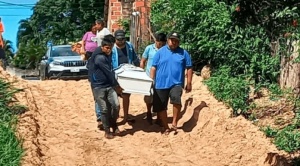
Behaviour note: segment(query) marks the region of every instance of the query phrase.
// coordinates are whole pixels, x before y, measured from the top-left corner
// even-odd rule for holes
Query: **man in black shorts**
[[[185,89],[186,93],[191,92],[192,86],[192,73],[193,75],[192,66],[192,62],[190,56],[187,51],[179,47],[180,38],[179,33],[173,32],[168,35],[167,45],[163,47],[156,53],[154,57],[153,62],[151,69],[150,76],[154,81],[153,109],[153,111],[158,113],[158,117],[163,125],[165,134],[169,134],[173,130],[177,131],[177,124],[180,111],[182,106],[181,103],[181,98],[183,89],[185,82],[185,68],[187,71],[187,83]],[[173,118],[171,130],[169,127],[167,121],[167,108],[169,99],[170,97],[170,102],[173,106]]]

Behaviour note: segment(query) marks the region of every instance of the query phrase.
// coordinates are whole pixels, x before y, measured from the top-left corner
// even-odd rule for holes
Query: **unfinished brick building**
[[[123,29],[123,27],[119,24],[120,20],[128,19],[130,24],[130,40],[133,45],[134,45],[135,49],[138,49],[140,45],[144,42],[149,41],[151,40],[151,36],[150,19],[149,20],[150,12],[150,8],[151,0],[105,0],[105,14],[104,18],[107,24],[107,28],[112,32],[113,32],[119,29]]]

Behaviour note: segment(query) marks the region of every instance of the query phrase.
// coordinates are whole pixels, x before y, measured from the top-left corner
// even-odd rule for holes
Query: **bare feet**
[[[163,127],[164,130],[162,132],[163,135],[168,135],[172,132],[174,132],[174,135],[178,134],[177,129],[177,127],[173,125],[172,124],[171,128],[164,129]]]

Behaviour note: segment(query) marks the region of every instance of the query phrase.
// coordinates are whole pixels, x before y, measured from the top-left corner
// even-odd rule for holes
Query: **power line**
[[[1,18],[3,16],[32,16],[30,15],[1,15],[0,13]]]
[[[16,4],[2,1],[0,1],[0,3],[9,5],[14,6],[28,7],[32,6],[33,5],[34,7],[35,4]],[[28,6],[29,5],[31,6]]]

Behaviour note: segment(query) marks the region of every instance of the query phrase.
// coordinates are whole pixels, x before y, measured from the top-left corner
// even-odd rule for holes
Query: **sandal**
[[[173,134],[175,134],[179,133],[177,131],[178,128],[176,126],[172,125],[171,127],[171,131],[172,131],[176,132]]]
[[[171,129],[167,129],[161,133],[164,135],[168,135],[173,131]]]

